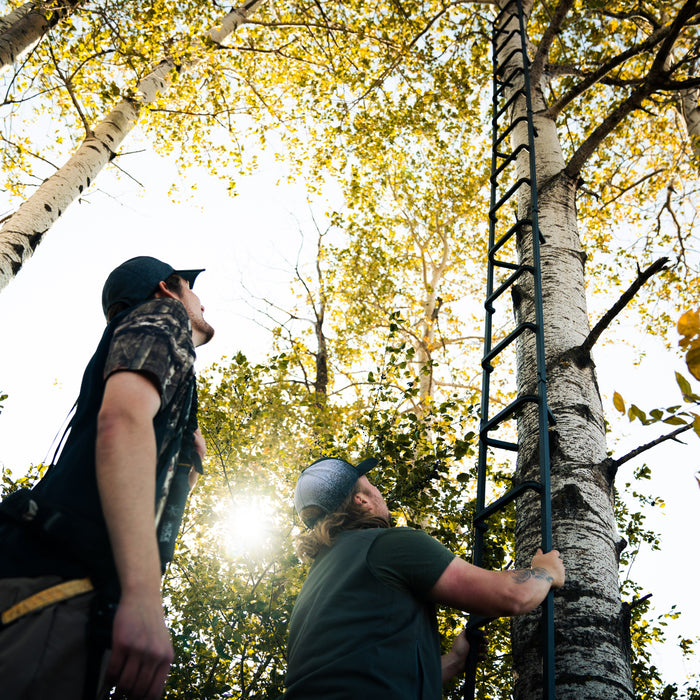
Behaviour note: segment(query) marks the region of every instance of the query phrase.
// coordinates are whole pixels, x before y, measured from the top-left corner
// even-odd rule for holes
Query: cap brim
[[[367,458],[354,467],[360,476],[365,474],[372,469],[378,464],[379,460],[375,458]]]
[[[191,270],[175,270],[175,273],[187,281],[192,289],[197,276],[205,269],[193,269]]]

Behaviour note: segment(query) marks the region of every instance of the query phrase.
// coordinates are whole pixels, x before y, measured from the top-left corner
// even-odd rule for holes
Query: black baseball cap
[[[113,270],[108,277],[103,288],[102,297],[102,303],[103,311],[106,317],[109,308],[116,303],[124,303],[129,307],[148,299],[153,295],[159,284],[173,274],[177,274],[187,281],[193,287],[195,279],[203,269],[185,270],[176,270],[171,266],[155,258],[147,256],[139,256],[126,261]]]
[[[301,515],[303,509],[310,506],[316,506],[322,509],[326,514],[334,512],[340,506],[351,491],[357,480],[378,464],[378,460],[374,458],[365,459],[356,466],[342,459],[327,457],[323,457],[312,464],[303,471],[297,480],[294,497],[296,510]],[[313,527],[318,517],[303,520],[308,527]]]

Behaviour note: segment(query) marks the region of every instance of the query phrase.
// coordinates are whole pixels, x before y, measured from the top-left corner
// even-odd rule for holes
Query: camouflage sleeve
[[[190,323],[185,308],[179,301],[168,298],[156,298],[138,306],[124,316],[114,332],[104,370],[105,381],[112,373],[119,371],[135,371],[147,375],[154,383],[161,397],[161,407],[169,404],[180,384],[192,369],[195,357]]]

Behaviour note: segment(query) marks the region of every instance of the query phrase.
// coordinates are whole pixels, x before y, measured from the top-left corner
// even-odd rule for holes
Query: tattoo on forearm
[[[547,581],[548,583],[552,583],[553,579],[552,575],[548,571],[548,570],[542,567],[536,567],[528,569],[513,571],[515,582],[520,584],[526,582],[532,578],[541,579]]]

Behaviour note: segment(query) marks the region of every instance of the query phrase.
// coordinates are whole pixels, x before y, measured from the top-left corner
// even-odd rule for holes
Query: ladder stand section
[[[540,258],[540,245],[544,240],[539,232],[533,119],[522,0],[509,0],[492,24],[493,81],[491,185],[484,349],[482,364],[482,393],[476,505],[474,517],[474,565],[483,566],[485,539],[489,518],[530,490],[538,494],[541,507],[541,545],[544,553],[552,549],[551,522],[550,465],[548,428],[553,419],[547,405]],[[503,450],[518,453],[518,443],[494,438],[492,434],[505,422],[515,418],[526,405],[537,406],[539,429],[539,481],[520,482],[491,504],[486,503],[489,468],[489,454]],[[532,334],[536,351],[537,380],[534,393],[520,396],[491,417],[489,402],[494,360],[523,334]],[[531,275],[534,294],[534,321],[521,322],[493,346],[495,305],[507,291],[512,291],[518,279]],[[554,699],[554,640],[553,599],[551,591],[543,604],[543,699]],[[528,240],[531,251],[521,256],[529,262],[513,262],[515,239]],[[516,167],[516,159],[528,157],[529,172],[511,184],[509,180]],[[517,127],[527,128],[527,142],[509,150],[509,139]],[[464,688],[464,698],[474,698],[475,664],[467,672]],[[530,199],[526,217],[519,219],[516,197],[527,194],[529,188]],[[467,629],[473,634],[488,623],[487,619],[471,616]],[[526,106],[522,114],[512,119],[510,115],[517,104],[520,113],[523,100]]]

